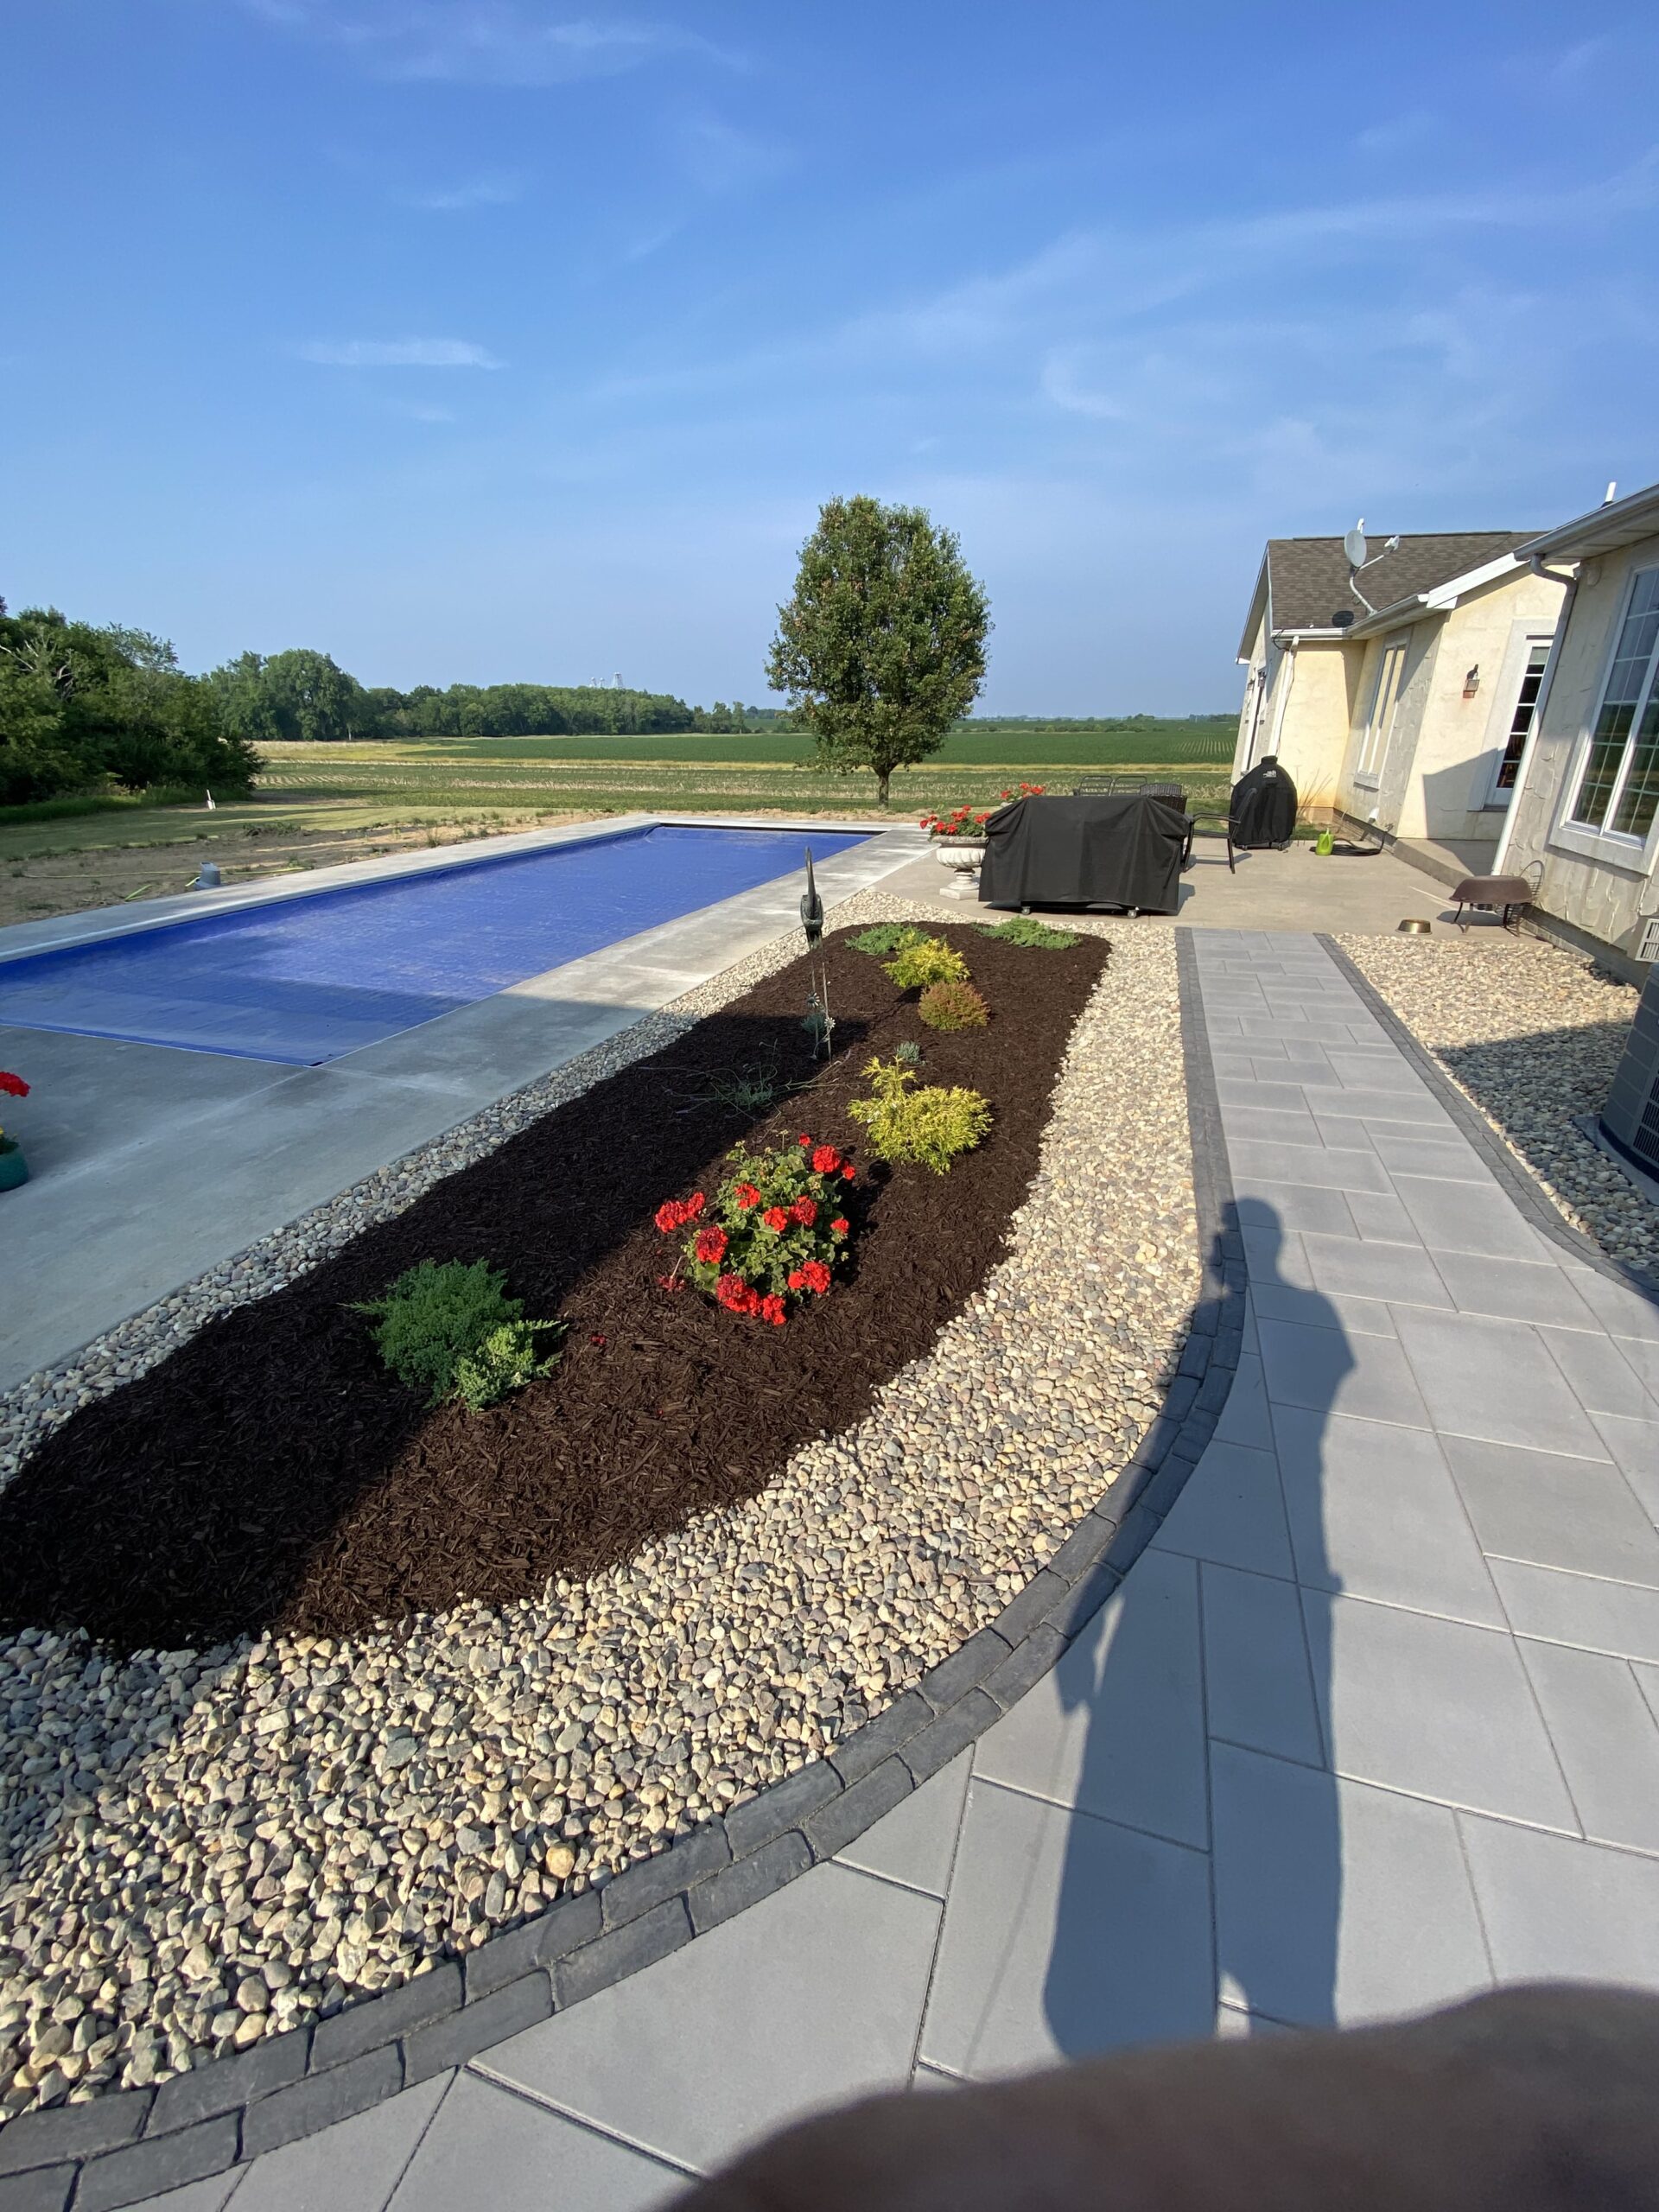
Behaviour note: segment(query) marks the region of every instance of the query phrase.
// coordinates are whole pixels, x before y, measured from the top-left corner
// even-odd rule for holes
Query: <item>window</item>
[[[1659,685],[1655,683],[1659,658],[1659,569],[1637,575],[1567,820],[1579,828],[1645,840],[1659,808]]]
[[[1356,780],[1374,785],[1379,780],[1402,688],[1407,649],[1404,641],[1386,646],[1381,658],[1366,727],[1362,739],[1355,772]]]
[[[1529,736],[1551,650],[1548,639],[1530,645],[1516,703],[1510,722],[1507,740],[1495,772],[1492,790],[1493,804],[1505,805],[1513,791]]]

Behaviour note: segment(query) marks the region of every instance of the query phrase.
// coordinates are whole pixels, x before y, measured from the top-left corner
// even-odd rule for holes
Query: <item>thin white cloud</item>
[[[470,341],[414,338],[393,341],[308,341],[296,348],[300,359],[319,365],[351,368],[403,367],[498,369],[505,365],[482,346]]]
[[[675,55],[694,56],[735,67],[746,67],[742,57],[677,24],[653,20],[556,18],[543,8],[508,0],[363,0],[354,8],[334,5],[333,0],[238,0],[245,10],[274,27],[328,44],[350,54],[370,73],[397,80],[535,87],[621,74]]]
[[[1433,134],[1439,129],[1439,118],[1427,109],[1418,109],[1380,121],[1358,131],[1353,142],[1356,151],[1367,155],[1385,156],[1404,150]]]
[[[682,157],[690,179],[707,194],[721,194],[752,186],[774,175],[787,165],[789,157],[782,148],[707,114],[692,118],[684,124],[682,134]]]
[[[523,196],[524,182],[519,177],[491,174],[451,186],[410,191],[397,195],[402,204],[425,212],[461,212],[512,204]]]

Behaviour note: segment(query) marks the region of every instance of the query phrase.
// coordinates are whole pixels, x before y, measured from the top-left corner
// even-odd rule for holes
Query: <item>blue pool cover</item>
[[[416,875],[357,883],[0,963],[0,1022],[305,1065],[321,1064],[418,1025],[643,931],[802,868],[806,842],[820,861],[865,841],[858,834],[658,827],[610,834],[511,856],[478,859]]]

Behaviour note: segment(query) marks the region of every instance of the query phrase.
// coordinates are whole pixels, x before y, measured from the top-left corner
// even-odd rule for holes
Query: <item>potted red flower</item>
[[[931,812],[920,817],[918,825],[928,832],[940,861],[947,867],[965,871],[977,869],[982,859],[987,840],[986,826],[995,809],[976,809],[965,803],[948,813]],[[1044,785],[1022,782],[1016,787],[1005,788],[1000,795],[1001,803],[1043,793]]]
[[[29,1171],[20,1145],[0,1128],[0,1192],[17,1187],[29,1179]],[[18,1076],[0,1070],[0,1096],[24,1097],[29,1095],[30,1086]]]

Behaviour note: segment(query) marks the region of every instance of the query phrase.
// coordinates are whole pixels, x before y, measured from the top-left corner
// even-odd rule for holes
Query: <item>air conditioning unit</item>
[[[1659,916],[1644,918],[1641,934],[1633,956],[1637,962],[1648,963],[1659,963]]]
[[[1631,1031],[1599,1118],[1600,1131],[1614,1149],[1650,1176],[1659,1176],[1659,967],[1656,967],[1644,985]]]

